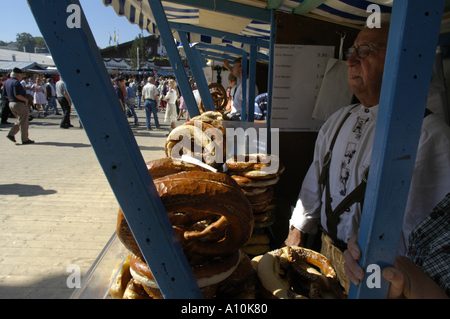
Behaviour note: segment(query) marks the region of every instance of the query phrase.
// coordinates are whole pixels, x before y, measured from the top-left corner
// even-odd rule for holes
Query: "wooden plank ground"
[[[73,291],[67,287],[66,281],[71,272],[67,272],[67,266],[74,264],[79,266],[84,276],[114,232],[118,205],[94,153],[84,130],[79,128],[79,123],[75,112],[72,108],[72,123],[75,127],[67,130],[58,128],[62,116],[52,115],[46,118],[35,118],[30,124],[30,138],[37,142],[32,145],[20,145],[20,133],[15,137],[19,143],[15,144],[6,138],[12,125],[0,125],[0,152],[1,156],[0,179],[0,299],[13,298],[18,299],[41,298],[65,299],[70,297]],[[132,128],[145,161],[164,157],[164,145],[169,126],[164,120],[164,113],[158,113],[162,130],[146,131],[144,110],[137,110],[140,126]]]

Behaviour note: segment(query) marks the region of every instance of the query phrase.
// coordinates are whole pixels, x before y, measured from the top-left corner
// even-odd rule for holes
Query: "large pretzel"
[[[208,218],[218,218],[202,231],[190,230],[191,225],[176,225],[179,229],[178,235],[182,234],[181,241],[182,245],[186,251],[202,255],[222,255],[231,253],[245,244],[252,233],[254,220],[251,205],[234,180],[225,174],[206,172],[185,172],[157,179],[155,184],[171,220],[180,214],[190,214],[194,216],[201,214],[207,214]],[[212,242],[201,240],[208,236],[209,231],[223,232],[225,225],[224,237],[218,241]]]
[[[224,128],[219,122],[222,118],[219,112],[210,111],[193,118],[189,121],[171,131],[167,139],[165,146],[165,152],[168,157],[180,158],[184,154],[197,158],[211,166],[216,167],[221,166],[224,160],[226,152],[226,132]],[[197,154],[195,149],[198,149]],[[177,144],[179,144],[177,149]]]
[[[336,282],[336,272],[327,258],[319,253],[312,250],[295,246],[288,246],[268,253],[258,260],[256,268],[259,278],[263,287],[271,294],[273,298],[286,299],[298,299],[317,298],[323,293],[322,297],[331,295],[322,292],[330,291],[335,298],[346,298],[345,294]],[[304,282],[308,282],[309,297],[299,294],[291,290],[292,284],[289,275],[283,277],[290,269],[294,273],[293,277],[297,276]],[[307,264],[316,266],[321,270],[323,274],[320,273]]]
[[[225,174],[205,172],[200,170],[167,175],[154,180],[155,186],[162,200],[182,246],[185,252],[211,256],[230,254],[244,245],[252,234],[254,220],[251,205],[234,180]],[[119,238],[127,249],[137,256],[142,257],[140,250],[128,225],[121,210],[119,210],[116,230]],[[153,176],[158,176],[154,167],[167,165],[161,165],[146,164],[151,168],[149,173]],[[168,159],[160,162],[169,163],[174,160]]]
[[[200,288],[202,288],[216,284],[226,279],[235,271],[239,264],[241,259],[241,253],[238,249],[235,253],[213,260],[209,264],[200,266],[192,265],[193,274]],[[133,277],[137,282],[147,287],[155,289],[159,289],[151,271],[147,264],[140,258],[134,255],[131,255],[130,264],[130,270]]]
[[[225,88],[219,83],[210,83],[208,86],[210,90],[215,106],[216,110],[219,111],[223,112],[225,107],[227,104],[227,97]],[[205,112],[205,108],[202,101],[200,101],[199,105],[199,109],[201,113]]]

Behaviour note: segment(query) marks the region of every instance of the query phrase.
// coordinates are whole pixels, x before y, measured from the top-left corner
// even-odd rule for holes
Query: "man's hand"
[[[344,251],[344,259],[345,257],[344,269],[347,276],[352,282],[353,284],[358,285],[360,280],[364,279],[364,272],[357,261],[361,256],[361,252],[359,247],[357,243],[358,237],[359,236],[355,235],[348,240],[347,250]]]
[[[447,299],[449,298],[439,285],[426,274],[408,258],[404,256],[397,256],[393,267],[385,267],[382,272],[383,277],[391,283],[389,289],[387,298],[390,299]]]
[[[303,247],[305,246],[304,239],[305,236],[304,235],[301,231],[294,227],[291,227],[289,233],[288,237],[285,241],[284,244],[286,246],[296,246]]]
[[[382,270],[383,277],[391,283],[388,292],[387,299],[420,299],[429,298],[433,299],[444,298],[448,298],[444,291],[427,275],[408,258],[404,256],[397,255],[395,260],[394,267],[387,267]],[[361,252],[357,242],[359,236],[355,235],[349,239],[348,248],[344,253],[345,262],[344,265],[345,272],[349,279],[357,286],[364,277],[364,272],[357,261],[361,256]]]

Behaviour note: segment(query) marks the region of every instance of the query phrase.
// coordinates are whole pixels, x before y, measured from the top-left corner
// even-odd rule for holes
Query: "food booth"
[[[414,162],[437,45],[446,39],[438,36],[445,17],[445,1],[394,0],[390,1],[307,0],[303,1],[279,0],[259,1],[255,0],[215,1],[189,0],[177,1],[135,0],[102,0],[106,7],[112,6],[118,15],[144,29],[163,38],[173,70],[191,117],[201,116],[174,39],[182,43],[206,111],[215,111],[214,100],[201,68],[206,58],[231,60],[243,55],[243,75],[249,70],[249,82],[243,81],[243,91],[248,93],[250,102],[255,99],[254,87],[269,94],[267,122],[255,123],[253,119],[253,103],[249,103],[247,118],[239,122],[223,122],[224,127],[238,133],[257,128],[259,135],[239,139],[231,151],[256,149],[258,153],[277,154],[285,169],[273,191],[277,199],[277,219],[269,226],[272,244],[280,247],[287,234],[291,208],[295,205],[302,181],[312,160],[315,140],[323,121],[312,117],[330,59],[342,62],[341,50],[351,47],[359,31],[373,14],[384,13],[391,16],[391,27],[378,123],[384,129],[377,131],[367,189],[371,196],[365,201],[359,241],[363,254],[361,262],[363,268],[373,264],[383,266],[393,265],[413,167],[395,159],[408,158],[410,164]],[[162,200],[114,94],[108,74],[78,0],[32,1],[29,4],[60,73],[65,80],[70,97],[78,107],[77,112],[138,246],[153,275],[163,297],[168,299],[203,298],[177,237]],[[84,280],[81,288],[74,293],[74,298],[108,298],[112,274],[115,264],[126,264],[127,252],[114,234]],[[385,298],[389,284],[381,279],[381,289],[372,289],[366,285],[352,286],[348,298]],[[406,128],[408,137],[400,131]],[[368,9],[370,5],[376,5],[376,9]],[[408,103],[394,103],[400,99]],[[392,214],[399,216],[393,222]]]

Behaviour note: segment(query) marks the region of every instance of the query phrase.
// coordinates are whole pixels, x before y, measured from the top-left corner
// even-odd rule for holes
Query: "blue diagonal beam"
[[[364,270],[370,265],[378,266],[380,270],[394,264],[416,158],[425,109],[426,99],[429,88],[444,6],[444,0],[395,0],[393,6],[391,23],[378,117],[372,154],[371,164],[360,228],[358,243],[362,251],[360,263]],[[386,298],[389,284],[378,272],[381,287],[377,288],[367,285],[370,276],[377,275],[372,269],[358,286],[351,285],[349,298],[366,298],[371,299]],[[407,160],[396,160],[400,158],[407,158]]]
[[[213,37],[246,44],[264,48],[269,48],[269,41],[259,39],[251,37],[236,34],[207,28],[187,24],[177,23],[171,22],[170,25],[171,29],[181,31]]]
[[[243,49],[236,48],[228,46],[224,46],[211,44],[200,43],[196,43],[194,46],[199,49],[205,49],[201,51],[204,51],[209,50],[213,51],[217,51],[220,55],[223,52],[235,55],[240,56],[247,54],[247,52]],[[265,61],[269,61],[269,57],[266,55],[259,53],[256,54],[256,59],[259,60]],[[213,52],[210,53],[213,54]]]
[[[52,55],[59,72],[64,80],[69,94],[75,106],[100,164],[141,250],[165,298],[203,298],[185,257],[144,161],[129,124],[116,95],[83,11],[78,0],[29,0],[29,4],[38,26]],[[80,27],[69,28],[67,22],[69,20],[80,21]],[[75,5],[75,11],[69,9],[69,5]]]
[[[229,61],[233,61],[240,56],[224,54],[213,52],[205,50],[201,50],[197,49],[197,53],[198,51],[204,59],[210,59],[214,58],[218,61],[223,61],[224,59],[228,59]]]
[[[176,44],[164,10],[160,0],[147,0],[151,9],[161,36],[163,40],[173,70],[190,116],[192,118],[200,114],[187,76]]]
[[[208,88],[208,84],[202,69],[201,70],[200,65],[192,63],[191,66],[191,70],[193,74],[195,80],[197,84],[197,87],[201,97],[204,106],[206,111],[216,111],[216,110],[212,96]],[[196,57],[194,55],[193,50],[190,46],[188,38],[185,32],[179,32],[179,36],[185,52],[188,61],[192,62],[196,61]]]

